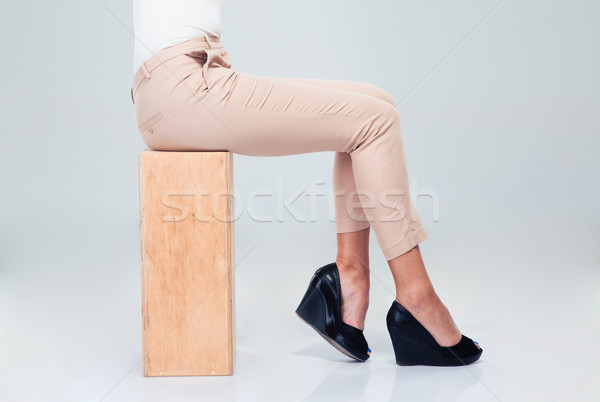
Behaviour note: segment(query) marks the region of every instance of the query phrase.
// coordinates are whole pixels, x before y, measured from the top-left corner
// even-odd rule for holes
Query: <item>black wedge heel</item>
[[[341,292],[337,265],[333,262],[318,269],[312,277],[307,290],[296,311],[297,315],[333,346],[341,352],[350,357],[359,361],[364,361],[368,359],[371,352],[362,331],[343,322],[341,315]]]
[[[388,330],[392,341],[397,364],[404,366],[416,365],[439,366],[458,366],[471,364],[479,359],[483,351],[476,342],[464,335],[456,345],[445,347],[440,346],[431,335],[408,310],[395,300],[389,310],[386,318]]]

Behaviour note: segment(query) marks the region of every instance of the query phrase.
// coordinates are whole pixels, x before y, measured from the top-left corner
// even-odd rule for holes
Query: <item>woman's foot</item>
[[[448,310],[439,298],[435,291],[430,291],[423,294],[397,297],[396,300],[410,312],[419,322],[430,333],[440,346],[446,347],[455,345],[461,340],[462,334],[454,322]]]
[[[483,350],[474,340],[462,334],[460,339],[456,344],[449,346],[440,346],[428,330],[403,306],[395,299],[386,316],[386,324],[391,338],[397,365],[404,366],[422,365],[431,366],[458,366],[471,364],[481,357]]]
[[[369,303],[370,272],[368,267],[364,267],[360,261],[352,261],[338,257],[335,261],[339,272],[342,301],[341,307],[342,319],[346,324],[353,326],[363,331]]]
[[[406,308],[421,325],[426,328],[440,346],[446,347],[456,345],[461,339],[461,333],[454,322],[448,310],[436,293],[427,273],[418,245],[407,252],[388,261],[396,286],[396,298],[399,303]]]
[[[341,293],[339,271],[336,263],[332,262],[321,267],[316,271],[312,278],[305,294],[296,310],[296,314],[334,347],[346,355],[359,361],[364,361],[368,359],[371,352],[362,330],[348,324],[343,321],[340,309],[341,305]]]

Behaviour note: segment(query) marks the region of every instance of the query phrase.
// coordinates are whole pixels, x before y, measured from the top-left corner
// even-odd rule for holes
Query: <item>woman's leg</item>
[[[365,220],[364,212],[356,200],[347,201],[347,197],[336,197],[337,253],[336,263],[340,274],[340,283],[342,294],[342,314],[344,322],[363,330],[369,302],[370,274],[369,259],[369,243],[370,225]],[[396,292],[396,299],[412,313],[432,335],[441,346],[450,346],[455,344],[461,339],[461,334],[445,305],[441,302],[430,281],[418,245],[409,251],[388,261],[395,282]],[[379,98],[395,106],[395,101],[389,93],[378,87],[367,83],[356,81],[314,79],[302,78],[272,77],[282,80],[361,93]],[[355,194],[356,188],[350,159],[346,153],[336,152],[334,166],[334,194]],[[358,205],[347,213],[348,206]]]
[[[333,185],[335,197],[336,229],[337,235],[337,252],[336,263],[340,277],[340,284],[342,296],[342,316],[345,323],[364,330],[365,319],[369,304],[370,276],[369,251],[370,225],[360,204],[360,199],[357,194],[350,154],[342,152],[334,152]],[[394,98],[386,91],[374,85],[358,81],[279,77],[269,77],[275,79],[307,85],[312,85],[369,95],[385,101],[395,106]]]

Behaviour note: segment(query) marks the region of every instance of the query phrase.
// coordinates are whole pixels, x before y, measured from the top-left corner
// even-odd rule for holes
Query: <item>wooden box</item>
[[[232,375],[235,355],[235,330],[233,156],[231,152],[183,152],[157,151],[147,148],[138,154],[139,181],[140,235],[142,302],[143,375],[148,376]]]

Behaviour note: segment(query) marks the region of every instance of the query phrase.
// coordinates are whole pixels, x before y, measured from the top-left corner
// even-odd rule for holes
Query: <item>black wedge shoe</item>
[[[305,322],[314,329],[327,341],[341,352],[350,357],[359,361],[364,361],[368,359],[371,352],[362,331],[343,322],[341,314],[341,293],[339,275],[336,263],[332,262],[318,269],[313,276],[307,290],[296,311],[297,315]]]
[[[404,366],[416,365],[439,366],[458,366],[471,364],[479,359],[483,351],[474,341],[464,335],[457,344],[449,347],[442,347],[408,310],[395,300],[388,312],[386,319],[394,350],[397,364]]]

